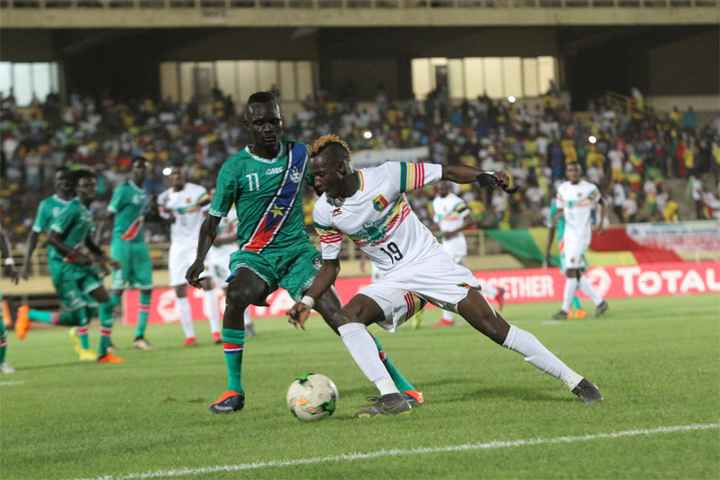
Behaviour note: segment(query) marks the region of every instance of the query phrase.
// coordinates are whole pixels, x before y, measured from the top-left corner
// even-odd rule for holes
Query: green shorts
[[[112,290],[120,290],[126,287],[135,288],[146,290],[152,288],[152,264],[148,248],[145,242],[130,242],[117,239],[113,239],[111,243],[111,258],[120,263],[120,268],[112,271]]]
[[[55,288],[64,309],[70,311],[87,307],[95,303],[89,294],[102,286],[102,281],[97,271],[94,267],[90,266],[63,263],[58,274],[58,279],[60,283],[59,288]]]
[[[249,252],[238,250],[231,255],[230,266],[231,275],[227,282],[232,280],[237,270],[241,268],[246,268],[252,271],[267,283],[271,291],[275,291],[278,287],[285,288],[293,299],[298,300],[302,297],[303,292],[309,288],[321,266],[321,256],[312,244],[307,243],[284,249],[266,250],[261,253]]]

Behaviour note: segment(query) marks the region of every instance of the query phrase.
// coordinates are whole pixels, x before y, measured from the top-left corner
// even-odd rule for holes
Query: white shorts
[[[562,266],[563,270],[570,269],[584,269],[588,266],[585,261],[585,253],[589,247],[590,243],[590,237],[581,237],[574,235],[564,235],[562,249]]]
[[[478,288],[480,283],[470,270],[463,266],[457,264],[443,251],[439,250],[434,255],[417,261],[415,265],[403,267],[387,273],[377,281],[363,288],[357,292],[373,299],[384,312],[384,321],[378,324],[383,328],[392,331],[417,312],[428,302],[446,310],[456,311],[456,305],[467,296],[469,288]]]
[[[464,235],[460,234],[451,239],[447,240],[443,240],[441,244],[441,248],[452,258],[455,263],[461,264],[467,255],[467,244]]]
[[[216,287],[221,287],[225,285],[227,279],[230,275],[230,260],[231,254],[237,249],[233,246],[230,246],[230,248],[218,247],[211,248],[206,259],[206,268]]]
[[[183,244],[171,243],[169,253],[168,266],[170,277],[170,285],[173,287],[187,284],[185,277],[187,271],[194,261],[196,254],[196,246],[191,244]]]

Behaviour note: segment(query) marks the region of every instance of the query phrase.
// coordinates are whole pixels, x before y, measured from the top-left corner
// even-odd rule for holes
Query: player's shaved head
[[[575,162],[571,162],[566,165],[566,176],[568,180],[572,183],[578,183],[580,179],[581,173],[581,168],[579,163]]]
[[[248,98],[244,117],[246,125],[249,131],[252,143],[252,148],[255,153],[268,158],[273,158],[277,153],[279,149],[284,127],[279,104],[273,93],[261,91],[253,94]]]
[[[147,172],[147,161],[143,156],[138,156],[133,159],[131,174],[132,181],[138,186],[142,188],[143,184],[144,184]]]

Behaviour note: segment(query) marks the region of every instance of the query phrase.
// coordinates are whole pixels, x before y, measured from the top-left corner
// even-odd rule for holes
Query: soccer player
[[[265,298],[279,287],[285,288],[293,298],[299,299],[312,282],[320,266],[320,255],[310,241],[305,229],[302,207],[302,195],[309,176],[309,153],[306,145],[282,140],[283,124],[279,104],[270,92],[256,92],[248,98],[245,119],[252,143],[242,151],[226,160],[218,176],[209,214],[201,228],[195,260],[185,276],[191,285],[199,287],[207,253],[216,237],[219,223],[234,205],[238,219],[237,241],[240,247],[232,254],[222,332],[229,389],[208,407],[212,413],[228,413],[240,410],[244,407],[245,396],[241,376],[242,357],[245,342],[244,313],[249,305],[265,305]],[[412,397],[416,403],[423,403],[422,394],[402,376],[378,343],[375,353],[390,373],[391,379],[400,391]],[[341,305],[335,291],[329,290],[318,296],[316,308],[326,322],[335,332]]]
[[[226,280],[230,275],[229,267],[232,255],[235,251],[236,235],[238,225],[237,216],[234,210],[230,210],[227,216],[222,218],[219,224],[217,236],[207,255],[206,267],[209,272],[213,295],[205,297],[205,304],[211,316],[215,314],[219,316],[219,300],[226,285]],[[248,338],[256,335],[254,324],[249,312],[249,308],[245,308],[243,319],[245,333]],[[223,343],[218,335],[216,343]]]
[[[291,321],[302,327],[316,301],[334,284],[340,268],[339,256],[343,235],[348,235],[372,260],[384,274],[381,280],[361,289],[342,310],[339,332],[352,357],[369,380],[378,388],[380,395],[375,402],[359,412],[358,416],[406,413],[411,407],[390,381],[388,373],[377,357],[377,350],[368,334],[367,326],[376,323],[387,330],[394,330],[414,307],[408,301],[414,294],[442,308],[456,311],[475,328],[498,344],[522,354],[526,361],[563,382],[577,396],[587,403],[602,399],[599,391],[593,384],[571,369],[552,353],[531,333],[507,323],[489,304],[479,291],[479,283],[470,270],[456,263],[444,252],[431,233],[419,220],[409,206],[405,193],[442,179],[462,183],[476,182],[509,191],[506,174],[481,171],[471,167],[421,163],[389,162],[377,167],[351,171],[349,147],[336,136],[330,135],[319,138],[313,146],[312,166],[315,179],[325,193],[315,204],[313,215],[315,223],[322,232],[321,242],[323,266],[305,295],[289,312]]]
[[[467,243],[463,231],[473,225],[471,213],[465,201],[451,191],[451,182],[443,181],[438,184],[437,195],[433,201],[434,221],[438,226],[442,236],[441,247],[456,263],[462,265],[467,253]],[[504,289],[494,287],[482,281],[481,290],[485,296],[493,298],[501,311],[504,305]],[[433,327],[448,327],[455,325],[453,312],[447,310],[443,310],[441,319]]]
[[[11,255],[10,243],[0,223],[0,258],[3,262],[4,275],[12,281],[17,283],[18,273],[15,269],[14,261]],[[7,336],[2,311],[0,311],[0,374],[10,374],[15,373],[15,369],[5,360],[7,349]],[[0,293],[0,302],[2,302],[2,293]]]
[[[54,248],[52,253],[53,259],[61,264],[59,278],[63,303],[78,311],[81,316],[81,325],[86,327],[90,319],[85,315],[86,295],[98,302],[101,328],[101,338],[98,350],[97,361],[101,363],[121,364],[124,360],[107,350],[111,344],[112,322],[112,305],[108,293],[103,286],[99,273],[109,273],[108,266],[117,267],[116,262],[109,259],[90,237],[96,228],[89,207],[95,197],[96,181],[93,172],[81,170],[76,173],[78,178],[77,185],[77,197],[71,201],[67,205],[51,224],[48,241]]]
[[[128,286],[140,289],[140,303],[133,343],[134,348],[146,351],[153,349],[145,337],[150,308],[152,293],[152,264],[147,245],[144,238],[144,217],[148,210],[149,200],[143,188],[147,171],[146,159],[137,156],[132,162],[131,178],[118,186],[115,190],[108,208],[113,225],[111,247],[111,258],[119,263],[119,267],[112,271],[112,290],[111,301],[113,309],[120,303],[124,288]]]
[[[608,304],[592,287],[588,279],[583,273],[587,267],[584,255],[590,244],[593,230],[603,230],[605,217],[604,201],[596,185],[581,179],[581,168],[577,162],[567,164],[566,171],[567,180],[558,187],[556,198],[557,202],[557,211],[551,222],[555,225],[561,216],[565,222],[565,230],[562,238],[563,244],[562,256],[566,279],[562,309],[551,318],[559,320],[567,319],[572,300],[576,293],[578,288],[590,298],[596,306],[595,316],[598,317],[604,314],[609,308]],[[596,223],[592,225],[592,214],[599,205],[600,212]]]
[[[195,244],[200,228],[205,216],[206,207],[210,202],[210,198],[205,188],[195,183],[187,182],[186,173],[182,168],[172,167],[170,175],[171,188],[161,193],[158,198],[158,204],[160,216],[171,222],[171,240],[168,265],[170,276],[170,283],[176,294],[176,306],[180,317],[180,321],[185,337],[184,346],[192,346],[197,344],[190,304],[187,297],[187,283],[185,279],[185,273],[190,266],[194,257]],[[213,341],[219,341],[220,337],[219,326],[219,309],[210,310],[210,324]],[[204,286],[205,301],[214,299],[217,304],[215,293],[206,282]]]
[[[560,271],[564,274],[566,270],[564,263],[564,244],[563,239],[565,228],[565,221],[563,217],[559,218],[556,225],[552,223],[558,210],[557,205],[557,199],[553,198],[550,205],[548,224],[549,231],[545,254],[545,266],[551,266],[551,248],[556,235],[559,240],[560,262]],[[574,295],[571,303],[571,308],[567,313],[567,318],[570,319],[574,318],[581,319],[585,318],[586,314],[577,295]]]

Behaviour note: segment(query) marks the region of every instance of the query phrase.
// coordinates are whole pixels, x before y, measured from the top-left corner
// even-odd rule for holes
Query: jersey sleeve
[[[110,202],[108,206],[108,211],[114,214],[121,210],[123,206],[124,200],[124,196],[125,189],[123,184],[117,187],[114,191]]]
[[[562,195],[562,190],[560,187],[556,195],[555,202],[556,208],[557,210],[564,209],[565,207],[565,202]]]
[[[332,225],[331,210],[320,204],[325,200],[318,200],[315,205],[313,212],[313,221],[314,227],[320,239],[321,248],[321,252],[323,260],[334,260],[338,258],[341,250],[343,237],[342,233]]]
[[[47,230],[50,219],[50,214],[49,209],[46,202],[42,201],[39,206],[34,223],[33,224],[32,231],[37,233],[41,233]]]
[[[463,219],[467,217],[470,213],[467,203],[462,199],[458,197],[457,201],[453,209],[453,212]]]
[[[167,220],[171,218],[171,214],[167,206],[169,195],[168,190],[161,193],[158,197],[158,212],[161,217]]]
[[[416,189],[421,189],[425,186],[438,181],[442,178],[442,165],[420,162],[415,163],[407,162],[389,162],[385,164],[387,170],[388,178],[394,188],[400,193],[404,193]]]
[[[230,161],[226,161],[219,173],[216,182],[216,186],[208,212],[211,215],[217,217],[225,217],[228,213],[235,201],[239,187],[237,180],[237,176],[234,167],[234,162]]]
[[[50,226],[50,230],[59,234],[63,236],[66,232],[72,225],[75,222],[78,211],[72,204],[68,204],[61,212],[53,221]]]
[[[208,201],[210,197],[207,190],[202,186],[198,186],[198,191],[196,201],[195,199],[195,204],[200,206],[201,211],[206,212],[208,211],[210,207]],[[200,205],[203,204],[205,205]]]

